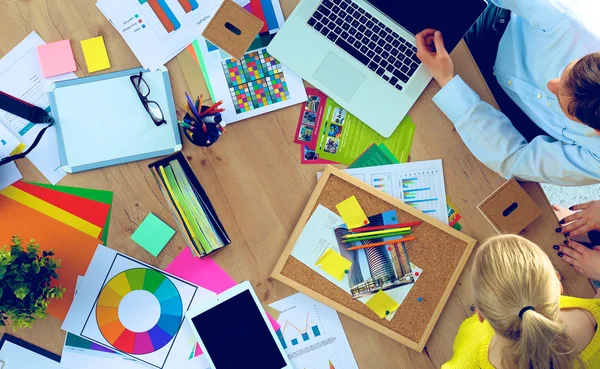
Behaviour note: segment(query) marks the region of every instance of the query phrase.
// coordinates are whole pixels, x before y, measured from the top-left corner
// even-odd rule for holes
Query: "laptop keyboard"
[[[357,4],[349,0],[323,0],[306,23],[353,57],[394,87],[401,91],[403,87],[413,75],[420,64],[420,60],[416,56],[417,48],[378,20]]]

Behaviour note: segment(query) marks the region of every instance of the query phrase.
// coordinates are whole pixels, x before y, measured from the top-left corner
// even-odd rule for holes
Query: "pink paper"
[[[223,269],[208,256],[201,258],[194,257],[190,249],[186,247],[169,265],[165,271],[185,280],[207,289],[218,294],[238,284]],[[275,331],[279,330],[280,326],[267,312],[270,321]]]
[[[38,46],[37,50],[44,77],[48,78],[54,76],[76,71],[77,67],[74,59],[72,50],[69,39],[48,44]]]

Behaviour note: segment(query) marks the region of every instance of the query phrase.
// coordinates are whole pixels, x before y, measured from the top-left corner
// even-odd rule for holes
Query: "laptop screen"
[[[463,0],[459,1],[445,0],[432,0],[424,2],[420,1],[378,0],[366,0],[373,6],[377,8],[391,19],[414,35],[422,31],[427,28],[432,28],[442,31],[446,48],[450,52],[459,43],[462,38],[486,7],[486,3],[482,0]]]

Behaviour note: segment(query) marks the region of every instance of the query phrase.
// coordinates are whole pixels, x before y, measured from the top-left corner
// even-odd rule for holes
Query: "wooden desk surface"
[[[209,149],[196,147],[185,141],[184,152],[210,197],[233,241],[227,249],[217,254],[214,259],[238,281],[250,280],[263,302],[269,303],[292,294],[294,290],[268,278],[316,182],[315,172],[323,170],[322,165],[299,165],[299,147],[292,142],[300,107],[295,106],[231,125],[219,142]],[[481,241],[495,233],[476,209],[477,205],[505,181],[481,164],[466,148],[453,126],[430,100],[440,87],[432,81],[410,113],[418,127],[411,154],[412,161],[443,158],[447,192],[454,203],[461,209],[463,232]],[[104,35],[112,66],[109,72],[138,67],[139,62],[116,31],[97,9],[94,0],[67,0],[43,1],[1,0],[0,5],[0,55],[7,53],[34,29],[47,43],[71,38],[80,77],[87,72],[79,41],[100,35]],[[153,257],[130,240],[130,236],[148,213],[152,212],[176,229],[176,224],[148,168],[148,161],[128,164],[68,176],[59,184],[115,191],[114,204],[108,246],[156,266],[175,256],[186,246],[182,237],[177,234],[157,259]],[[417,353],[345,316],[341,318],[359,366],[364,369],[397,368],[437,368],[451,357],[453,340],[461,322],[470,315],[469,307],[472,303],[469,284],[470,261],[447,304],[424,352]],[[551,251],[551,246],[562,241],[562,237],[555,234],[556,220],[539,186],[530,183],[525,187],[545,213],[524,234]],[[16,332],[19,337],[59,354],[62,350],[64,334],[57,319],[50,318],[36,322],[33,329]],[[495,103],[466,46],[462,42],[452,54],[458,74],[486,101]],[[168,63],[178,110],[184,107],[184,91],[199,81],[186,81],[177,59]],[[566,280],[566,292],[580,296],[591,296],[593,292],[587,280],[574,275],[564,263],[558,261],[557,266]],[[46,182],[44,178],[26,159],[17,163],[26,180]],[[294,7],[298,0],[281,0],[286,16]]]

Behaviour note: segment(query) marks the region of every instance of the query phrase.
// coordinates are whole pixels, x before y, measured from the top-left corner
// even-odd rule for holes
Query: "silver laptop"
[[[486,4],[483,0],[470,0],[452,1],[448,0],[410,1],[386,0],[302,0],[268,47],[268,52],[307,81],[328,95],[384,137],[389,137],[394,131],[431,79],[431,75],[421,64],[416,55],[416,34],[428,27],[442,30],[447,50],[452,50],[485,8]]]

